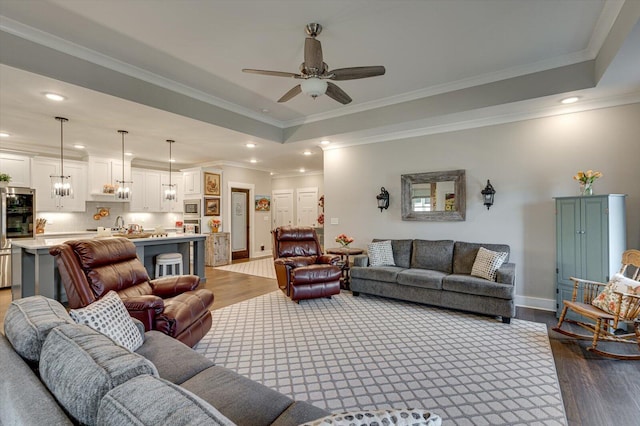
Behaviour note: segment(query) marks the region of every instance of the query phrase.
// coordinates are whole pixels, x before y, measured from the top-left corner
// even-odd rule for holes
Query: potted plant
[[[8,185],[11,180],[11,176],[5,173],[0,173],[0,187],[7,187]]]

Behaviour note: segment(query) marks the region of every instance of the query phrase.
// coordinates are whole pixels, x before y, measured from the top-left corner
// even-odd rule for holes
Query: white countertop
[[[63,233],[50,234],[52,235],[43,234],[33,239],[26,239],[12,240],[12,246],[27,249],[39,249],[48,248],[65,242],[72,239],[78,239],[78,237],[83,236],[83,238],[98,238],[95,232],[73,232],[67,233],[68,237],[59,237]],[[131,239],[133,243],[143,245],[148,242],[184,240],[194,239],[197,237],[206,237],[206,234],[168,233],[168,236]],[[57,238],[51,238],[55,236]]]

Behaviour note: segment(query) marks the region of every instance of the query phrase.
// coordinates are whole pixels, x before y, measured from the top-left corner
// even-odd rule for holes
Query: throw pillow
[[[97,331],[109,337],[116,343],[124,347],[133,352],[143,344],[143,340],[140,332],[133,321],[122,301],[115,291],[109,291],[104,297],[91,304],[84,308],[70,310],[70,315],[76,323],[87,325]]]
[[[42,348],[39,370],[42,381],[60,404],[79,424],[95,425],[100,402],[110,390],[127,381],[142,374],[158,376],[157,369],[149,360],[116,344],[110,338],[84,325],[66,324],[57,327],[50,332]]]
[[[370,266],[395,266],[393,255],[392,245],[390,239],[385,241],[375,242],[368,244],[368,253]]]
[[[301,426],[351,426],[355,425],[362,426],[384,425],[421,426],[440,426],[442,423],[441,417],[426,410],[414,409],[405,409],[403,410],[386,410],[350,412],[335,414],[307,423]]]
[[[158,425],[206,425],[233,426],[234,424],[214,407],[191,392],[166,380],[148,375],[140,375],[116,387],[107,393],[101,401],[97,416],[97,425],[125,425],[129,424],[153,426]]]
[[[29,361],[38,362],[43,344],[51,329],[63,324],[73,324],[72,320],[64,307],[59,302],[38,295],[15,300],[9,305],[4,321],[4,333],[17,353],[23,358]]]
[[[636,295],[640,295],[640,282],[630,279],[619,273],[615,273],[611,279],[598,296],[592,301],[592,305],[601,309],[604,311],[615,315],[618,309],[619,299],[615,292],[635,294]],[[629,305],[629,298],[624,298],[623,296],[619,312],[624,317]]]
[[[477,254],[471,271],[471,275],[492,281],[496,281],[496,272],[504,262],[509,254],[505,252],[497,252],[486,249],[484,247],[480,247]]]

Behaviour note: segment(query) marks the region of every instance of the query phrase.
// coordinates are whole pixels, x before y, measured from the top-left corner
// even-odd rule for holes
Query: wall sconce
[[[484,204],[487,208],[489,211],[490,207],[494,204],[494,196],[496,192],[494,188],[491,184],[489,180],[487,180],[487,184],[485,188],[481,191],[482,197],[483,195]]]
[[[389,194],[387,190],[383,187],[381,187],[381,192],[380,194],[376,196],[377,202],[377,207],[380,208],[381,213],[383,209],[388,209],[389,205]]]

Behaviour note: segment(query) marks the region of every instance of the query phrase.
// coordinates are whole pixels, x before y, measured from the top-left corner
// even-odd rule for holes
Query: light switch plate
[[[264,216],[263,220],[264,218],[264,221],[269,221],[269,217],[268,216]]]
[[[331,224],[334,225],[338,225],[339,223],[339,218],[336,218],[332,217],[331,220]]]

